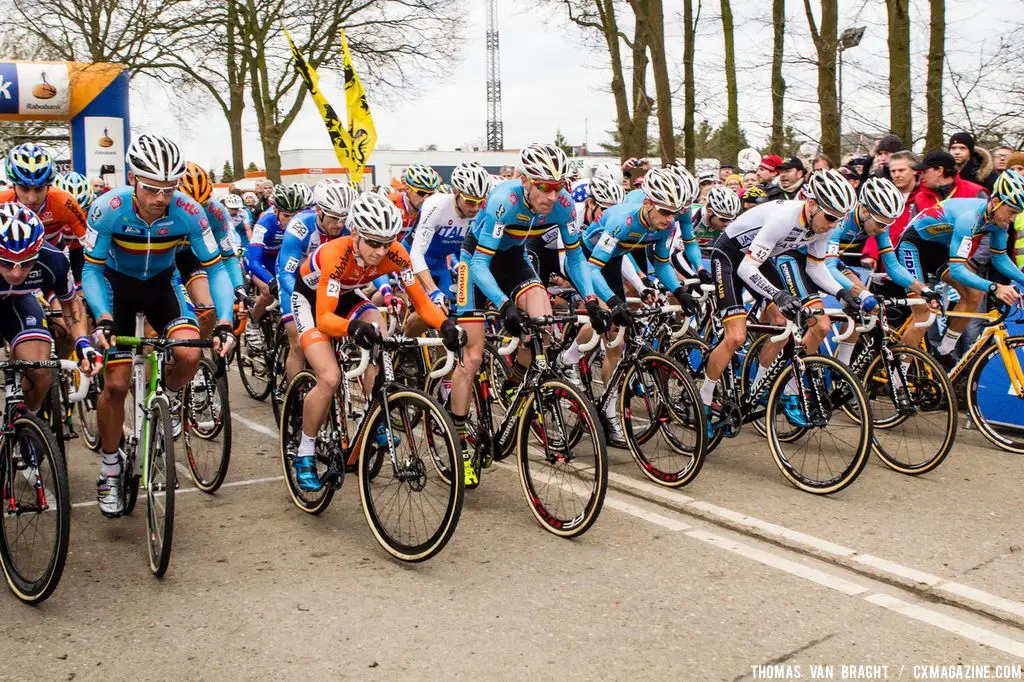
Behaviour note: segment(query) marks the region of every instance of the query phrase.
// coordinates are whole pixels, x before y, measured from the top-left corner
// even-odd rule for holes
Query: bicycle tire
[[[226,375],[216,379],[217,369],[213,361],[203,355],[196,376],[186,385],[183,417],[184,431],[182,441],[185,445],[186,463],[195,486],[207,494],[215,493],[223,484],[229,468],[232,442],[232,426]],[[211,450],[217,453],[211,458],[197,458],[195,450],[199,444],[193,441],[218,445]],[[195,379],[202,375],[206,389],[205,404],[200,408],[196,403],[204,397],[195,395],[196,388]],[[212,427],[203,428],[211,421]],[[209,414],[205,409],[209,405]]]
[[[688,372],[668,357],[659,353],[646,353],[624,371],[617,408],[628,450],[643,474],[650,480],[662,486],[677,488],[687,485],[695,479],[703,466],[706,450],[706,424],[703,406],[698,392]],[[654,426],[645,430],[643,440],[635,436],[633,428],[634,417],[642,411],[633,409],[631,400],[639,397],[649,416],[654,409],[655,416],[647,421]],[[689,446],[671,432],[669,424],[673,422],[693,432],[693,443]],[[650,441],[660,432],[670,452],[661,457],[657,454],[662,449],[653,447]],[[654,377],[650,383],[638,379],[641,367]],[[677,396],[672,396],[666,385],[671,380],[680,389]],[[689,458],[684,466],[675,466],[675,458]]]
[[[520,481],[531,512],[544,529],[558,536],[568,538],[582,536],[596,521],[602,508],[608,485],[608,461],[604,430],[592,403],[573,384],[557,379],[546,379],[539,384],[537,392],[531,391],[526,397],[517,431],[516,446]],[[579,497],[587,497],[581,511],[567,518],[559,517],[544,500],[547,489],[546,485],[537,486],[533,478],[552,478],[551,474],[541,470],[540,465],[534,472],[530,460],[530,439],[534,438],[532,424],[537,418],[536,399],[539,394],[542,400],[566,400],[571,413],[581,416],[586,422],[586,431],[595,445],[593,462],[584,464],[593,468],[593,482],[585,484],[589,490],[580,491]],[[551,460],[547,454],[540,460],[548,464],[559,463],[567,465],[578,458],[579,442],[572,451],[565,449]],[[574,491],[569,493],[574,499],[578,495]],[[544,405],[539,418],[544,419]],[[561,415],[557,415],[557,421],[564,421]]]
[[[855,481],[864,468],[871,451],[872,430],[870,421],[851,422],[857,427],[859,434],[855,451],[841,471],[826,479],[815,479],[795,467],[792,454],[787,454],[782,446],[793,444],[779,439],[777,429],[777,418],[782,412],[781,400],[795,368],[791,361],[782,371],[770,388],[766,415],[769,448],[779,470],[792,485],[806,492],[822,495],[839,492]],[[843,365],[829,356],[804,356],[806,376],[813,377],[820,372],[821,384],[830,386],[828,399],[853,400],[857,401],[860,414],[871,414],[859,381]],[[823,432],[830,435],[836,426],[831,417],[837,415],[846,416],[840,408],[836,407],[829,412],[828,428],[800,427],[801,439],[812,440]],[[826,370],[832,373],[827,377],[823,374]],[[836,445],[836,439],[832,437],[832,445]],[[820,468],[821,458],[819,454],[818,463]]]
[[[100,439],[97,418],[96,402],[102,389],[102,373],[90,379],[90,384],[86,396],[76,404],[76,408],[84,442],[87,448],[95,452],[100,450]]]
[[[174,452],[174,443],[169,406],[166,397],[158,396],[151,401],[146,428],[149,432],[145,465],[147,506],[147,546],[151,571],[157,577],[163,577],[168,569],[173,541],[175,489],[176,474]]]
[[[466,418],[466,435],[467,447],[470,453],[472,466],[479,480],[482,470],[480,453],[476,453],[476,442],[483,432],[484,427],[480,423],[481,406],[485,398],[478,378],[473,383],[473,389]],[[451,379],[447,377],[433,378],[428,375],[424,392],[451,415],[452,411],[450,404],[451,395],[449,390],[447,396],[442,394],[445,380]],[[446,478],[450,473],[445,468],[443,463],[435,460],[435,467],[440,475]],[[446,361],[443,357],[435,361],[431,371],[436,369]],[[489,433],[495,433],[500,425],[492,426]]]
[[[309,514],[318,515],[328,508],[334,494],[334,489],[326,485],[316,492],[301,491],[295,476],[292,452],[296,450],[301,436],[302,406],[307,392],[317,381],[315,375],[309,370],[304,370],[296,375],[289,384],[281,409],[281,420],[279,424],[279,448],[285,483],[292,500],[296,507]],[[318,451],[316,456],[318,464],[326,467],[329,463],[327,458]],[[334,407],[328,413],[333,420]]]
[[[244,389],[251,398],[258,401],[265,401],[272,388],[270,373],[270,362],[272,357],[265,349],[261,351],[252,351],[243,332],[239,340],[239,347],[237,355],[237,366]],[[263,363],[263,368],[266,378],[262,385],[252,372],[257,359]],[[263,341],[266,345],[266,337]]]
[[[700,339],[695,337],[684,336],[669,345],[664,354],[676,362],[687,371],[694,380],[702,378],[700,370],[705,360],[706,355],[710,349],[707,343]]]
[[[61,373],[56,369],[50,369],[50,385],[44,400],[45,410],[47,417],[47,422],[61,455],[66,459],[67,453],[65,435],[65,416],[64,401],[61,390]]]
[[[11,590],[18,599],[27,604],[38,604],[46,600],[59,584],[66,561],[70,532],[70,493],[65,460],[56,446],[53,435],[42,420],[33,414],[25,414],[14,420],[14,432],[6,436],[6,442],[0,443],[0,490],[3,498],[0,502],[4,507],[0,521],[0,566]],[[13,540],[26,536],[25,531],[16,532],[11,540],[7,536],[7,522],[11,521],[22,527],[22,522],[28,515],[7,515],[6,510],[9,497],[19,498],[10,486],[23,476],[15,472],[15,480],[8,478],[13,464],[10,459],[13,445],[27,435],[35,441],[38,454],[48,462],[52,480],[49,484],[44,482],[43,489],[49,492],[48,509],[30,515],[38,519],[52,516],[55,521],[53,548],[38,575],[25,575],[17,559]],[[36,499],[37,493],[33,483],[27,494]]]
[[[944,424],[928,424],[925,429],[916,429],[917,435],[908,438],[901,433],[895,440],[885,437],[901,427],[917,424],[911,415],[905,415],[898,412],[890,417],[880,416],[879,409],[881,402],[871,400],[876,395],[889,401],[888,405],[892,406],[889,385],[893,378],[884,372],[882,354],[875,356],[865,371],[863,380],[864,390],[871,409],[873,425],[873,452],[891,469],[906,475],[921,475],[932,471],[944,461],[954,445],[957,428],[957,401],[945,369],[929,355],[919,349],[905,346],[895,346],[891,348],[895,362],[902,362],[901,357],[912,356],[916,372],[908,378],[909,389],[907,393],[913,402],[918,415],[933,415],[942,409],[946,415]],[[912,462],[900,458],[900,443],[924,443],[928,434],[942,434],[939,446],[922,461]],[[922,367],[928,375],[922,376]]]
[[[987,440],[1002,450],[1018,454],[1024,454],[1024,432],[1015,427],[1024,415],[1024,400],[1018,398],[1012,388],[997,346],[992,343],[982,351],[969,370],[966,381],[967,406],[970,417]],[[1024,351],[1017,351],[1024,348],[1024,336],[1011,336],[1006,339],[1007,348],[1016,355],[1019,362],[1024,356]],[[1000,397],[1000,401],[991,408],[982,406],[979,400],[980,393],[989,398]],[[996,421],[993,417],[998,416],[1007,421]],[[1011,425],[1004,429],[999,429],[1004,423]],[[1020,436],[1013,437],[1019,430]]]
[[[288,382],[286,369],[290,348],[286,332],[282,326],[278,330],[274,346],[273,360],[270,365],[269,375],[271,388],[270,399],[275,423],[280,422],[281,406],[283,402],[284,393],[288,386]]]
[[[767,342],[769,335],[761,334],[750,340],[747,351],[741,364],[740,378],[741,395],[749,395],[756,373],[755,364],[760,362],[759,357],[762,345]],[[798,441],[803,435],[804,431],[796,426],[786,431],[777,433],[778,440],[787,443]],[[766,419],[763,417],[750,422],[761,436],[767,437]]]

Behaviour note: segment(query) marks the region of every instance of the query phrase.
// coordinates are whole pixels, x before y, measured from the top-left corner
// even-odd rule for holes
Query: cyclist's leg
[[[952,309],[956,312],[977,312],[986,292],[964,285],[952,279],[950,272],[946,270],[940,274],[942,280],[953,287],[959,295],[960,299]],[[961,336],[973,320],[965,317],[950,317],[945,335],[936,350],[938,355],[947,355],[954,350]],[[968,263],[966,267],[972,267]]]
[[[10,345],[12,359],[19,360],[40,361],[50,359],[51,334],[44,326],[44,312],[38,299],[33,295],[8,296],[5,301],[0,301],[0,327],[4,338]],[[32,412],[39,410],[50,388],[51,374],[49,369],[35,369],[22,373],[22,385],[26,404]]]
[[[742,258],[742,254],[731,255],[715,247],[712,251],[711,263],[712,273],[716,285],[717,313],[723,320],[724,332],[721,340],[710,353],[705,368],[705,375],[701,390],[701,400],[706,407],[713,403],[714,391],[735,353],[744,343],[746,336],[746,311],[742,298],[742,283],[733,266],[732,257]]]
[[[899,261],[909,272],[914,279],[927,284],[929,274],[938,272],[948,260],[948,253],[942,254],[946,247],[942,245],[937,246],[919,239],[915,240],[904,238],[899,243],[896,250]],[[924,337],[926,330],[913,324],[908,325],[902,336],[901,340],[904,345],[918,347]],[[914,323],[926,322],[931,311],[927,306],[912,306],[911,311]],[[906,238],[911,230],[904,233]]]
[[[205,271],[201,273],[192,273],[187,282],[186,287],[189,298],[194,306],[205,308],[213,308],[213,301],[209,285],[209,281]],[[200,338],[209,338],[216,323],[216,315],[205,315],[199,324]]]
[[[477,300],[482,303],[484,299],[471,280],[469,268],[469,253],[462,252],[457,270],[458,283],[456,290],[457,319],[460,326],[465,330],[467,339],[463,352],[462,362],[457,364],[452,376],[451,407],[450,411],[459,436],[464,440],[466,435],[466,423],[471,398],[482,361],[486,335],[484,318],[477,309]]]
[[[286,378],[290,382],[292,378],[301,371],[305,365],[303,352],[299,340],[299,336],[294,321],[290,320],[284,325],[289,345],[289,351],[286,362],[285,368]]]
[[[315,437],[323,421],[334,395],[340,386],[341,376],[339,367],[330,338],[318,330],[315,325],[315,303],[298,291],[292,294],[291,304],[294,323],[299,339],[302,354],[317,379],[317,383],[308,393],[303,403],[302,429],[303,433],[299,451],[299,456],[312,456],[314,452]]]
[[[154,329],[161,330],[165,337],[178,339],[200,339],[199,328],[194,308],[187,298],[184,287],[176,277],[170,282],[163,285],[159,292],[143,308],[144,315]],[[165,366],[164,385],[169,392],[176,393],[192,379],[198,368],[202,349],[193,347],[173,347],[172,352],[173,363]]]
[[[776,258],[776,267],[789,294],[799,297],[805,308],[822,310],[824,306],[816,287],[806,271],[806,255],[796,252],[790,252]],[[813,317],[808,320],[808,325],[804,335],[805,352],[809,355],[817,354],[830,328],[829,322],[826,318]],[[773,317],[772,324],[785,324],[779,313]],[[777,347],[776,352],[771,355],[772,361],[785,342],[772,345]],[[765,314],[772,315],[767,309]],[[777,309],[771,306],[777,313]]]
[[[252,281],[256,289],[257,293],[252,311],[250,315],[250,321],[257,328],[262,317],[267,307],[273,302],[273,298],[270,293],[269,285],[254,277]]]

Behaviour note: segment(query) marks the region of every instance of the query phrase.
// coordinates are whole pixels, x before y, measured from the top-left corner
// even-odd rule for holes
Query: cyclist
[[[245,250],[251,240],[252,228],[248,212],[245,208],[242,198],[236,194],[229,194],[224,197],[223,203],[228,212],[228,218],[230,226],[234,233],[234,241],[238,250]]]
[[[415,307],[432,328],[439,329],[448,349],[457,351],[464,338],[457,325],[432,303],[412,271],[408,253],[396,239],[402,229],[402,214],[388,199],[372,193],[364,193],[353,202],[347,221],[352,234],[323,244],[302,264],[292,297],[292,312],[305,356],[318,382],[306,396],[303,406],[302,435],[294,465],[299,488],[305,491],[318,491],[322,485],[317,475],[315,456],[315,439],[341,381],[341,373],[331,342],[332,337],[350,336],[360,348],[371,349],[381,340],[382,316],[360,289],[381,274],[397,273]],[[363,386],[368,398],[376,376],[376,368],[372,363],[364,376]],[[381,429],[374,437],[386,444],[386,437]]]
[[[550,315],[551,307],[547,293],[526,256],[524,243],[530,238],[545,233],[551,224],[557,224],[566,250],[566,269],[573,277],[575,286],[585,298],[585,305],[596,330],[601,334],[608,328],[598,300],[593,293],[576,226],[575,207],[570,194],[563,189],[569,161],[561,149],[551,144],[531,143],[522,149],[520,155],[520,178],[503,182],[493,189],[484,208],[478,215],[463,245],[459,264],[457,293],[458,315],[468,337],[463,362],[454,372],[452,386],[452,416],[465,452],[466,422],[472,388],[482,361],[485,331],[480,310],[489,301],[497,308],[509,333],[518,336],[524,331],[521,309],[531,316]],[[523,381],[531,351],[521,348],[504,389],[509,390]],[[466,483],[472,487],[479,483],[468,464]]]
[[[330,179],[318,183],[313,192],[313,207],[298,213],[287,225],[278,256],[276,269],[279,286],[279,298],[282,317],[290,347],[285,369],[288,381],[304,367],[304,361],[292,309],[292,297],[299,267],[320,245],[346,233],[345,222],[358,194],[346,181]]]
[[[409,253],[414,273],[433,302],[447,312],[454,300],[452,270],[449,261],[457,255],[473,221],[492,188],[490,174],[476,162],[465,162],[457,165],[450,176],[455,194],[438,193],[425,199],[422,205],[419,222],[414,231],[403,243]],[[415,312],[407,320],[406,333],[413,337],[421,335],[426,327],[425,322]],[[381,289],[386,304],[391,293],[390,285]]]
[[[725,229],[712,250],[711,262],[719,313],[724,325],[724,336],[709,355],[700,394],[709,418],[709,437],[713,434],[711,407],[721,375],[746,337],[746,309],[742,299],[742,289],[746,287],[757,300],[768,303],[761,318],[779,326],[802,309],[801,299],[788,292],[773,262],[774,257],[807,246],[806,274],[818,287],[831,294],[839,294],[847,304],[857,304],[856,300],[835,281],[825,264],[831,232],[854,206],[856,199],[852,186],[835,170],[814,172],[804,188],[806,200],[778,200],[760,205],[742,214]],[[810,353],[819,347],[828,330],[828,324],[811,324],[804,336],[805,346]],[[797,425],[806,423],[796,395],[785,395],[784,401],[787,417]],[[766,343],[760,358],[759,380],[783,346],[778,343]],[[810,305],[821,306],[820,301],[809,301]]]
[[[83,372],[95,375],[103,365],[88,336],[88,327],[81,301],[77,295],[68,259],[62,252],[44,241],[45,228],[34,213],[17,202],[0,203],[0,333],[9,346],[11,360],[42,361],[50,359],[52,335],[45,325],[45,315],[36,292],[54,293],[60,302],[64,323],[77,338],[74,345],[75,355]],[[36,369],[23,373],[25,403],[31,411],[39,410],[50,388],[51,372],[47,369]]]
[[[401,237],[404,238],[406,232],[415,226],[420,215],[421,208],[426,199],[437,192],[438,188],[441,184],[441,178],[433,168],[422,164],[412,164],[406,170],[402,178],[404,189],[390,192],[388,198],[399,210],[402,216],[402,223],[403,231]]]
[[[259,323],[266,308],[274,299],[276,292],[275,274],[277,258],[286,225],[295,215],[311,202],[311,193],[304,184],[282,185],[273,188],[272,199],[273,206],[260,216],[252,230],[252,238],[246,249],[246,264],[258,294],[245,333],[246,344],[255,350],[260,350],[265,346]]]
[[[125,397],[129,389],[131,353],[110,349],[110,335],[134,335],[136,313],[142,312],[152,327],[170,338],[199,338],[198,324],[180,281],[176,277],[175,256],[177,244],[186,239],[207,271],[218,321],[213,336],[213,346],[223,357],[235,343],[231,325],[233,313],[230,278],[220,256],[217,240],[200,205],[176,189],[186,164],[176,143],[160,135],[142,134],[134,138],[125,153],[130,185],[111,190],[96,199],[91,209],[88,229],[83,240],[85,263],[83,271],[83,291],[98,323],[93,339],[107,352],[105,384],[96,407],[103,459],[97,489],[100,511],[109,518],[122,514],[119,477],[124,456],[119,447],[124,421]],[[174,363],[162,380],[171,393],[177,392],[192,378],[198,366],[201,351],[197,348],[173,348]]]
[[[219,246],[220,255],[227,269],[236,298],[245,298],[244,281],[230,234],[227,210],[221,203],[212,197],[212,183],[208,174],[200,165],[186,161],[186,171],[179,181],[178,189],[201,206]],[[214,307],[206,271],[187,244],[179,247],[175,259],[178,272],[184,282],[191,302],[197,306],[208,309]],[[213,318],[207,317],[200,320],[200,338],[207,338],[212,330]]]
[[[1008,306],[1019,302],[1022,296],[1012,284],[1003,284],[986,279],[975,272],[967,262],[977,241],[988,236],[992,253],[991,264],[1003,278],[1024,285],[1024,275],[1007,255],[1008,227],[1024,209],[1024,174],[1008,169],[1002,173],[994,184],[992,197],[988,199],[948,199],[917,214],[903,233],[894,255],[880,244],[880,254],[890,279],[900,287],[934,300],[938,296],[925,283],[929,276],[935,276],[954,287],[960,296],[955,311],[976,312],[985,293],[993,295]],[[936,359],[950,369],[957,361],[951,354],[970,319],[958,317],[950,320],[947,330],[936,350]],[[910,324],[901,339],[905,345],[919,346],[925,330]],[[916,322],[927,319],[928,311],[922,307],[915,307],[912,314]]]
[[[703,264],[703,252],[710,251],[710,247],[729,223],[739,215],[741,208],[738,195],[723,185],[714,185],[709,192],[704,204],[693,204],[691,212],[684,210],[677,219],[678,228],[672,246],[672,262],[676,270],[685,277],[699,277],[703,283],[711,283],[712,277]]]
[[[92,185],[86,177],[76,172],[72,171],[56,178],[52,186],[65,191],[77,201],[82,210],[84,215],[88,215],[88,209],[95,197]],[[64,235],[68,249],[68,255],[77,288],[81,286],[81,275],[84,259],[80,239],[74,234],[73,229],[66,229]]]

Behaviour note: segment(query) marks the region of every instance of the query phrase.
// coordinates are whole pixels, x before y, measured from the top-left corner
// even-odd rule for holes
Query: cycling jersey
[[[663,230],[655,230],[646,224],[643,215],[643,204],[618,205],[607,209],[599,220],[588,228],[584,236],[585,243],[594,245],[588,261],[594,268],[591,273],[592,283],[598,295],[606,302],[615,294],[621,297],[621,293],[612,290],[601,271],[607,264],[612,263],[617,273],[621,273],[621,264],[616,260],[636,249],[645,249],[650,245],[655,245],[652,257],[655,275],[669,291],[675,291],[680,285],[676,272],[672,266],[670,245],[674,232],[674,224]]]
[[[220,253],[224,261],[233,289],[244,286],[244,281],[241,269],[234,246],[234,242],[232,234],[231,219],[227,209],[218,200],[211,198],[204,207],[208,221],[220,247]]]
[[[21,284],[12,284],[0,276],[0,297],[33,295],[37,290],[47,294],[53,293],[62,301],[72,300],[75,296],[75,287],[68,258],[57,248],[49,244],[44,244],[26,279]]]
[[[239,209],[233,217],[228,212],[228,222],[231,228],[235,233],[238,245],[243,249],[248,247],[249,241],[247,229],[251,230],[251,221],[248,209]]]
[[[209,275],[211,292],[218,317],[224,320],[233,319],[233,298],[230,277],[220,255],[217,239],[201,206],[179,190],[174,193],[166,215],[147,225],[135,212],[133,187],[119,187],[97,197],[91,208],[88,227],[82,241],[85,251],[85,264],[83,270],[83,287],[88,304],[97,318],[111,313],[111,288],[104,269],[144,282],[159,276],[161,280],[174,272],[175,252],[180,244],[187,242]]]
[[[428,271],[438,288],[449,298],[454,298],[452,291],[453,282],[449,265],[449,259],[458,253],[474,219],[460,216],[456,208],[454,196],[447,194],[437,194],[426,199],[421,207],[420,218],[415,231],[404,244],[409,252],[414,273]]]
[[[883,260],[890,278],[898,285],[906,288],[916,279],[922,281],[929,274],[941,274],[947,262],[952,279],[965,286],[980,290],[988,290],[992,283],[972,271],[967,265],[975,238],[988,235],[992,254],[991,264],[1004,276],[1017,283],[1024,284],[1024,273],[1018,270],[1007,254],[1008,230],[990,222],[987,213],[988,199],[948,199],[917,214],[904,232],[897,248],[898,257]]]
[[[421,211],[414,209],[409,201],[407,194],[403,191],[401,192],[397,191],[391,193],[387,198],[401,211],[403,230],[399,237],[399,242],[404,237],[408,230],[414,228],[421,213]]]
[[[585,298],[593,293],[590,277],[580,246],[576,209],[571,197],[567,191],[561,190],[550,214],[540,215],[527,206],[522,181],[517,179],[504,182],[492,190],[476,218],[463,246],[464,258],[469,258],[468,266],[472,281],[493,304],[500,308],[509,298],[499,285],[490,267],[492,258],[499,252],[520,253],[522,260],[526,258],[524,244],[529,238],[543,235],[553,224],[558,226],[566,252],[567,269],[573,276],[575,286]],[[476,302],[467,300],[463,308],[468,309]]]
[[[305,209],[299,213],[288,223],[277,258],[276,269],[279,286],[279,297],[283,322],[289,322],[293,320],[291,301],[299,269],[309,254],[315,252],[321,244],[327,243],[334,238],[319,228],[315,209]],[[316,288],[314,282],[311,288]]]
[[[46,241],[58,247],[62,247],[66,240],[70,245],[75,243],[85,235],[87,219],[85,213],[74,198],[64,190],[52,186],[48,188],[42,207],[36,213],[44,227]],[[0,203],[11,202],[18,202],[15,190],[11,188],[0,192]]]
[[[268,210],[261,215],[252,229],[252,239],[247,247],[246,256],[247,266],[250,273],[264,283],[268,284],[274,279],[276,272],[276,261],[283,237],[285,226],[280,223],[276,210]]]

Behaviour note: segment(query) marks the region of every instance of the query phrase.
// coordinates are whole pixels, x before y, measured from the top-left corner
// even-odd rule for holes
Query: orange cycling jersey
[[[336,312],[342,293],[368,284],[381,275],[399,273],[404,288],[409,295],[414,308],[431,328],[438,329],[447,317],[430,299],[413,273],[408,252],[398,241],[393,241],[378,266],[368,266],[358,257],[352,236],[344,236],[321,245],[302,266],[300,273],[305,282],[316,276],[315,270],[319,270],[316,299],[316,326],[324,334],[334,337],[347,336],[349,320]]]
[[[46,240],[56,247],[62,248],[65,237],[69,240],[71,248],[80,248],[77,244],[78,240],[85,236],[86,228],[86,215],[77,201],[69,194],[63,190],[50,186],[48,190],[42,207],[37,214],[44,226]],[[14,188],[0,191],[0,202],[18,202]]]
[[[413,227],[420,213],[412,207],[407,198],[406,192],[401,192],[392,192],[388,197],[391,202],[399,209],[402,215],[402,221],[403,229],[406,231]]]

